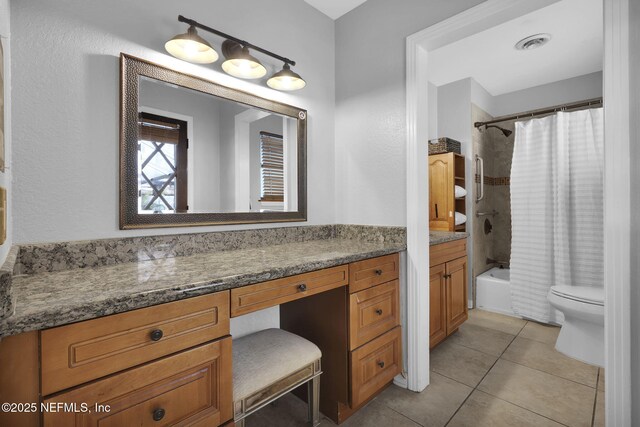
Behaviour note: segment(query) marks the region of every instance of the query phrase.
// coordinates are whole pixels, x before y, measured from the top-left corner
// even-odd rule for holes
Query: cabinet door
[[[446,305],[447,309],[446,318],[446,324],[447,334],[451,334],[455,330],[467,320],[468,316],[467,285],[467,256],[446,263],[447,287],[446,297],[447,299]]]
[[[440,342],[447,336],[446,321],[446,293],[445,264],[441,264],[430,268],[430,348],[432,348]]]
[[[429,225],[431,230],[447,230],[452,231],[455,225],[454,214],[454,173],[453,156],[450,154],[436,155],[429,156],[429,160],[430,214],[430,223]]]
[[[217,426],[232,418],[232,344],[230,336],[111,376],[45,399],[44,404],[53,406],[57,411],[43,413],[43,423],[45,427],[66,426],[70,427],[173,426]],[[65,405],[66,411],[56,405]]]

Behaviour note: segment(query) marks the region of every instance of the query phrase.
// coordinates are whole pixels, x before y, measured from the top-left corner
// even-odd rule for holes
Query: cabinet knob
[[[376,271],[375,269],[375,274],[379,276],[383,274],[383,271],[381,269],[377,269]]]
[[[377,363],[380,368],[384,368],[385,364],[383,361],[380,361]]]
[[[451,274],[446,274],[442,277],[446,279],[447,279],[451,277]]]
[[[381,309],[377,309],[376,308],[375,313],[380,316],[381,315],[383,314],[383,310]]]
[[[162,408],[158,408],[153,411],[153,420],[155,421],[159,421],[163,419],[165,415],[166,411]]]
[[[159,341],[163,336],[163,331],[160,329],[156,329],[151,332],[150,335],[151,340],[155,341]]]
[[[301,292],[305,292],[307,289],[307,288],[306,284],[301,284],[298,286],[298,290]]]

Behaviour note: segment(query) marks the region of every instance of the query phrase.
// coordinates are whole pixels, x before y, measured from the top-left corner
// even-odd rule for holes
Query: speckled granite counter
[[[429,235],[430,245],[431,246],[452,241],[463,239],[468,237],[470,233],[462,232],[458,232],[436,231],[430,231]]]
[[[191,255],[143,260],[96,267],[66,269],[13,277],[14,314],[0,321],[0,337],[56,326],[176,300],[302,273],[405,250],[406,246],[402,238],[372,238],[361,240],[350,239],[352,230],[333,233],[325,239],[265,245],[256,247],[201,253]]]

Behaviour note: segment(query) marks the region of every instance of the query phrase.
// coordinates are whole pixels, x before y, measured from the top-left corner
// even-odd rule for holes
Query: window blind
[[[282,135],[278,135],[266,132],[260,132],[260,150],[261,172],[261,201],[280,202],[284,201],[283,141]]]
[[[180,139],[180,126],[176,124],[158,121],[146,118],[140,118],[138,122],[138,139],[163,143],[178,144]]]

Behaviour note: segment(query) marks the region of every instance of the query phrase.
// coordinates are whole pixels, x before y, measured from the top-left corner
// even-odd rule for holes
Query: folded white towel
[[[455,212],[455,224],[456,226],[459,225],[466,223],[466,219],[467,221],[466,215],[463,214],[458,212]]]
[[[455,198],[461,198],[466,196],[467,195],[467,191],[462,187],[457,185],[456,184],[454,189],[455,193]]]

